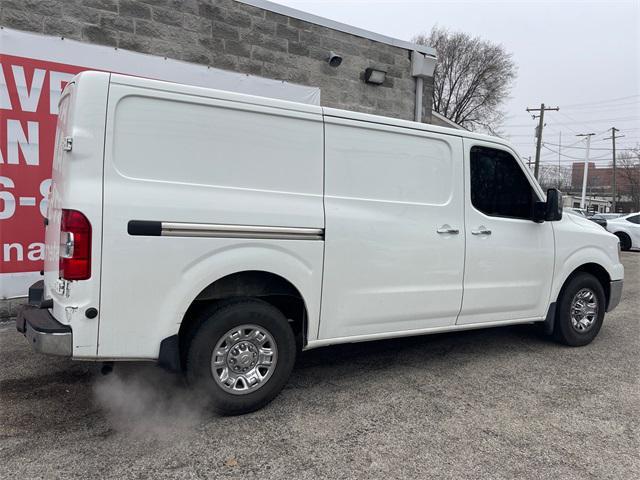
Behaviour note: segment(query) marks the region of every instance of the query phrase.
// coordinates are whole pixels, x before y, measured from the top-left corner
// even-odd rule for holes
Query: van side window
[[[534,199],[534,193],[528,180],[515,158],[505,151],[485,147],[473,146],[470,153],[471,201],[475,208],[486,215],[526,219],[532,218]]]

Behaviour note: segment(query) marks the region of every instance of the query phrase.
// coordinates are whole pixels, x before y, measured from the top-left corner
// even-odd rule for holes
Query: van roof
[[[323,115],[329,117],[348,119],[365,122],[449,135],[496,143],[509,147],[512,151],[516,152],[515,148],[507,141],[498,137],[475,133],[469,131],[406,120],[333,108],[295,102],[207,88],[112,73],[111,78],[111,83],[131,86],[162,91],[172,92],[268,107],[307,113]],[[87,71],[79,74],[80,77],[91,73]],[[94,74],[98,72],[90,72]]]

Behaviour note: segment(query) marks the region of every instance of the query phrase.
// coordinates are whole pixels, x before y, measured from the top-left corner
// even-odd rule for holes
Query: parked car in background
[[[598,213],[600,214],[596,214],[609,221],[623,216],[624,215],[626,214],[622,213]]]
[[[607,225],[607,221],[606,217],[603,216],[606,214],[600,214],[598,213],[586,218],[596,223],[606,229]]]
[[[565,210],[567,211],[567,212],[575,214],[582,217],[587,218],[587,214],[586,210],[579,208],[569,208]]]
[[[634,248],[640,248],[640,212],[630,214],[611,220],[607,223],[607,230],[617,236],[620,241],[620,248],[625,251]]]
[[[584,209],[578,208],[567,208],[566,211],[575,215],[585,218],[594,222],[606,229],[607,220],[601,216],[606,214],[594,214]]]

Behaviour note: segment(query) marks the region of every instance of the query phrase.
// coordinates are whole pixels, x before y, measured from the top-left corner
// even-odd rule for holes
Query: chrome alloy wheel
[[[212,353],[211,366],[212,374],[217,384],[225,391],[232,394],[239,395],[251,393],[265,384],[272,375],[277,363],[277,348],[274,338],[265,328],[254,325],[241,325],[230,330],[218,341]]]
[[[570,313],[572,326],[578,332],[583,333],[591,329],[595,323],[598,315],[598,300],[594,291],[589,288],[583,288],[576,293],[571,303]]]

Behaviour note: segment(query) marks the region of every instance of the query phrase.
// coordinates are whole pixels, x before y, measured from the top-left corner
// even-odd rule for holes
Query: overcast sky
[[[505,107],[507,118],[503,129],[518,148],[523,158],[534,154],[534,121],[525,110],[527,106],[538,107],[542,101],[548,106],[560,106],[560,112],[546,112],[544,142],[558,145],[561,131],[563,145],[584,146],[576,143],[576,133],[594,133],[592,158],[602,157],[597,163],[608,162],[607,152],[610,142],[602,140],[609,136],[605,130],[615,125],[626,137],[617,143],[623,148],[640,143],[640,0],[563,1],[525,0],[498,1],[480,0],[471,1],[395,0],[275,0],[285,5],[393,37],[409,40],[416,34],[429,31],[434,24],[453,30],[463,31],[503,45],[511,53],[518,67],[518,76],[510,98]],[[558,154],[543,148],[543,162],[558,164]],[[562,148],[563,155],[584,158],[584,149]],[[562,164],[570,164],[573,159],[562,156]]]

